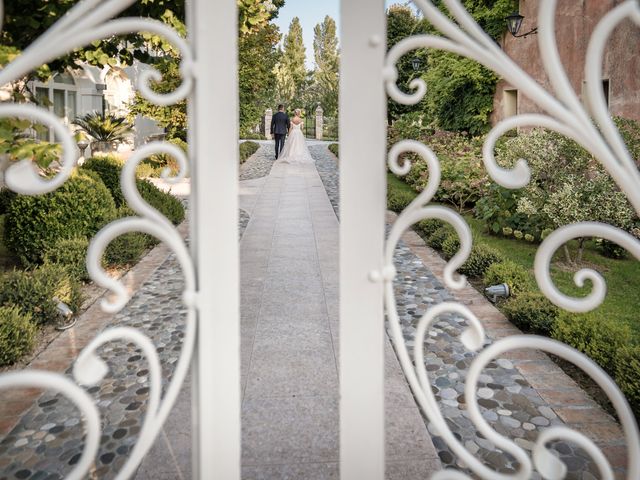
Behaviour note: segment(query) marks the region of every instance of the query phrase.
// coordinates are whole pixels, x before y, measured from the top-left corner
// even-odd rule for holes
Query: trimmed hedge
[[[619,351],[615,363],[615,370],[614,377],[616,382],[626,397],[637,416],[640,416],[640,378],[638,374],[640,370],[640,345],[625,345]]]
[[[124,266],[134,264],[141,256],[149,245],[150,241],[149,238],[154,238],[145,234],[137,232],[130,232],[122,235],[114,239],[107,247],[105,251],[104,258],[107,264],[113,266]]]
[[[455,234],[455,230],[449,224],[445,224],[436,230],[430,235],[426,241],[427,245],[437,250],[441,250],[444,242],[451,236]]]
[[[459,273],[463,274],[469,277],[482,277],[491,266],[504,261],[505,259],[498,251],[488,246],[481,244],[474,244],[469,257],[465,263],[458,269]]]
[[[531,280],[528,272],[523,266],[512,261],[507,260],[499,263],[495,263],[488,268],[484,275],[483,280],[485,286],[489,286],[498,284],[505,283],[509,286],[511,296],[517,296],[530,288]]]
[[[553,304],[543,294],[536,292],[524,292],[517,296],[509,298],[502,306],[505,313],[513,324],[525,331],[549,336],[554,328],[557,319],[560,313],[560,309]]]
[[[426,239],[434,233],[438,229],[445,225],[445,222],[437,219],[426,219],[422,220],[415,225],[414,224],[414,228],[422,237]]]
[[[87,271],[86,262],[87,251],[89,242],[86,237],[76,237],[67,239],[60,239],[50,246],[45,253],[43,259],[46,264],[55,264],[63,266],[74,278],[85,281],[90,279]]]
[[[337,143],[333,143],[329,145],[328,148],[338,159],[339,157],[339,144]]]
[[[415,196],[412,192],[404,191],[406,190],[392,189],[391,188],[387,190],[387,209],[397,213],[401,213],[413,200]]]
[[[241,164],[243,163],[250,157],[258,150],[260,146],[257,142],[247,141],[239,144],[239,160]]]
[[[125,203],[125,200],[120,187],[120,178],[122,167],[124,163],[119,157],[112,155],[106,155],[108,156],[93,157],[86,160],[80,169],[89,170],[95,172],[101,179],[109,190],[117,207],[119,207]]]
[[[4,187],[0,189],[0,215],[6,214],[8,212],[11,202],[16,198],[17,194],[11,190]]]
[[[33,316],[33,321],[38,324],[45,324],[56,320],[58,316],[55,298],[67,304],[73,312],[77,312],[82,304],[82,296],[80,282],[71,276],[64,267],[57,265],[44,265],[32,271],[23,271],[15,270],[4,275],[0,280],[0,306],[17,306],[24,312]]]
[[[15,306],[0,306],[0,366],[10,365],[32,350],[34,346],[37,327],[33,324],[32,319],[30,314],[21,312],[21,309]]]
[[[5,224],[5,243],[20,259],[26,266],[41,263],[44,254],[50,246],[63,239],[75,237],[91,237],[103,226],[116,217],[116,208],[112,197],[104,183],[89,171],[77,171],[63,185],[53,192],[37,196],[19,195],[11,202]]]

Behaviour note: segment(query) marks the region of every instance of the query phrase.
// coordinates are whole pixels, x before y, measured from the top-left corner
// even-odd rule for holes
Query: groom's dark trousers
[[[279,111],[273,116],[271,126],[271,133],[275,139],[275,158],[277,159],[284,146],[285,140],[286,135],[290,127],[290,120],[287,114],[283,111]]]
[[[286,135],[284,134],[274,134],[275,140],[275,158],[278,159],[279,155],[284,147]]]

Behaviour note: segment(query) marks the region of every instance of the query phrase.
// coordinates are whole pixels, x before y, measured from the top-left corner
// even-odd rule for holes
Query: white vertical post
[[[370,271],[381,269],[383,256],[386,177],[385,172],[386,130],[386,100],[382,77],[386,44],[384,0],[347,0],[341,2],[342,29],[340,118],[340,196],[341,200],[340,245],[340,450],[341,479],[346,480],[384,480],[384,412],[383,287],[381,283],[372,283],[368,277]]]
[[[239,305],[238,184],[238,136],[237,15],[236,0],[192,0],[190,32],[195,51],[196,73],[195,90],[190,107],[190,150],[194,157],[192,175],[193,198],[192,229],[193,252],[198,274],[198,334],[194,373],[194,478],[239,480],[241,443],[240,416],[240,338]]]

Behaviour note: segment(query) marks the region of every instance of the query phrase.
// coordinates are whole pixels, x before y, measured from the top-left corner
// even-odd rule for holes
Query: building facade
[[[625,20],[617,28],[609,39],[604,57],[602,86],[612,115],[640,121],[640,29],[629,20]],[[585,100],[584,70],[587,48],[594,29],[603,16],[613,8],[622,3],[622,0],[564,0],[557,2],[556,23],[556,32],[559,54],[573,88],[583,101]],[[538,44],[538,36],[534,34],[524,37],[516,38],[506,31],[500,43],[505,52],[520,66],[548,90],[553,91],[543,65]],[[542,111],[539,107],[506,81],[501,80],[497,86],[494,102],[494,109],[491,120],[493,124],[510,116],[527,113],[538,113]],[[519,12],[524,18],[519,34],[523,34],[537,27],[539,0],[519,0]]]

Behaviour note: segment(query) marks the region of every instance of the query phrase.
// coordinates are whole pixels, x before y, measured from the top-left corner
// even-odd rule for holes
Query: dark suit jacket
[[[287,134],[290,127],[290,120],[287,114],[279,111],[272,117],[271,130],[271,134]]]

